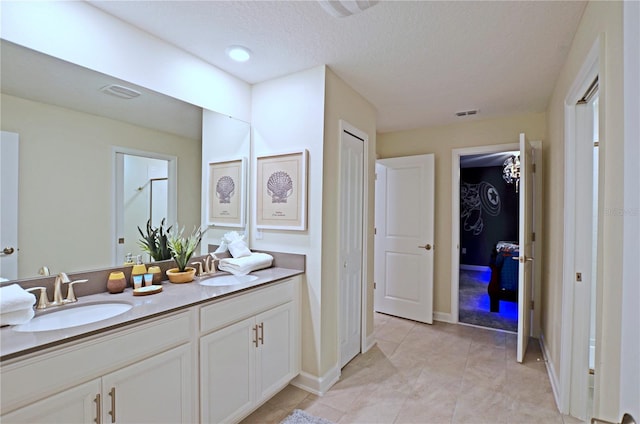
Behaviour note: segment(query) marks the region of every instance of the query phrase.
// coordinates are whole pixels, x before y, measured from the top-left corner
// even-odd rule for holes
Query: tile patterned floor
[[[290,385],[244,420],[242,424],[261,423],[278,423],[296,408],[337,423],[455,423],[564,424],[581,422],[558,413],[537,339],[530,342],[524,365],[516,362],[516,335],[473,327],[436,322],[433,326],[375,313],[376,346],[366,353],[355,358],[342,371],[341,379],[321,398]]]

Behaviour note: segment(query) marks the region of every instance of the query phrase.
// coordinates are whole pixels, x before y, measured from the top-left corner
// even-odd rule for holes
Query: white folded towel
[[[35,304],[36,299],[35,295],[24,290],[17,284],[12,284],[12,285],[0,287],[0,312],[1,314],[12,312],[29,309]]]
[[[28,322],[34,317],[35,313],[33,308],[29,308],[0,314],[0,325],[14,325],[23,324]]]
[[[272,265],[273,259],[271,255],[264,253],[252,253],[251,255],[239,258],[229,258],[221,259],[218,265],[218,269],[229,272],[235,275],[245,275],[253,271],[270,267]]]

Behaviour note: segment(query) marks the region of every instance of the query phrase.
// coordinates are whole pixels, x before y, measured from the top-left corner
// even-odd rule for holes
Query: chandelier
[[[515,184],[515,190],[517,194],[520,178],[520,157],[518,153],[517,155],[513,155],[506,159],[503,164],[503,178],[507,184]]]

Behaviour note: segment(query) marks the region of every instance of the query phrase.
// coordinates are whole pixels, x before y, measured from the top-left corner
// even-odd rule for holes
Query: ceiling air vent
[[[140,96],[141,93],[135,90],[121,85],[115,84],[111,84],[101,88],[100,91],[107,94],[121,98],[126,99],[132,99]]]
[[[477,109],[473,109],[475,110],[472,110],[456,112],[455,115],[459,117],[475,115],[479,112]]]
[[[350,16],[361,12],[377,4],[379,0],[317,0],[318,2],[327,13],[334,17],[339,18]]]

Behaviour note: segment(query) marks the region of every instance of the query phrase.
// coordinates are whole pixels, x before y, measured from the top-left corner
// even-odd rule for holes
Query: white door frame
[[[369,135],[340,118],[338,127],[339,131],[338,138],[341,146],[341,138],[344,131],[348,131],[363,140],[363,204],[362,255],[361,308],[361,352],[363,353],[369,350],[372,346],[375,340],[367,340],[367,308],[368,304],[367,300],[368,284],[369,279],[367,265],[368,252],[369,218],[369,171],[370,162],[369,157]],[[339,338],[338,341],[338,361],[337,368],[340,369],[340,361],[341,355]],[[341,293],[339,287],[337,291],[338,297],[338,305],[341,305],[340,300]],[[338,320],[343,319],[341,318],[338,307]],[[339,327],[338,329],[338,339],[339,337]],[[339,260],[336,265],[339,265]]]
[[[177,189],[178,185],[177,164],[177,157],[175,156],[117,146],[112,146],[112,170],[113,174],[112,185],[113,212],[111,221],[112,253],[112,264],[119,266],[123,263],[124,259],[123,255],[118,255],[118,230],[117,225],[120,215],[124,209],[122,202],[123,197],[122,188],[118,183],[123,177],[123,166],[122,161],[118,159],[118,154],[123,154],[150,158],[164,160],[168,161],[168,194],[167,225],[173,225],[177,220]]]
[[[575,356],[574,347],[574,330],[576,323],[582,320],[589,323],[589,308],[574,308],[576,294],[575,285],[575,244],[576,228],[574,224],[576,212],[576,203],[577,167],[576,162],[577,136],[576,119],[577,115],[576,104],[582,97],[599,73],[599,61],[601,40],[598,36],[590,51],[580,71],[577,75],[565,100],[564,113],[565,130],[564,189],[564,217],[563,265],[562,314],[560,360],[559,392],[558,405],[560,412],[568,414],[571,408],[572,391],[571,382],[574,378],[572,369],[583,367],[588,370],[588,355],[586,363],[576,363],[583,362],[580,358]],[[588,394],[586,385],[584,392],[575,398],[578,402],[586,404]],[[596,374],[595,382],[594,395],[598,393],[598,386],[599,380]],[[604,78],[599,78],[599,85],[602,92],[604,82]],[[604,106],[604,102],[600,101],[601,111]],[[596,356],[599,349],[596,344]],[[587,331],[587,346],[589,335]]]
[[[507,151],[520,151],[519,143],[515,143],[462,148],[452,150],[452,221],[451,232],[452,236],[451,249],[451,315],[450,322],[459,323],[459,290],[460,242],[460,157],[470,155],[497,153]],[[542,145],[541,141],[531,141],[536,153],[536,171],[534,175],[534,185],[537,189],[534,193],[534,227],[538,233],[534,246],[534,257],[541,257],[540,227],[542,214],[541,203],[542,172],[541,153]],[[541,329],[541,285],[541,260],[534,261],[534,292],[533,296],[534,304],[539,306],[534,307],[532,323],[532,337],[539,337]]]
[[[2,131],[2,142],[0,149],[2,174],[0,178],[1,191],[3,196],[0,211],[0,219],[1,223],[0,228],[2,232],[2,245],[0,245],[0,249],[10,248],[14,249],[12,253],[5,254],[0,250],[0,261],[2,261],[2,266],[0,266],[0,277],[10,280],[16,280],[19,276],[19,220],[20,216],[19,211],[19,161],[20,139],[18,133]]]
[[[637,118],[640,114],[640,44],[640,2],[625,2],[623,10],[624,46],[624,157],[624,205],[625,215],[624,219],[623,252],[622,317],[621,340],[620,413],[631,413],[637,422],[640,418],[640,364],[638,360],[640,356],[640,334],[637,327],[638,317],[636,300],[640,298],[640,289],[637,278],[640,273],[640,266],[637,260],[640,255],[640,223],[638,219],[638,211],[640,211],[640,191],[636,185],[640,178],[638,167],[640,160],[640,147],[638,143],[640,136],[640,124]]]

